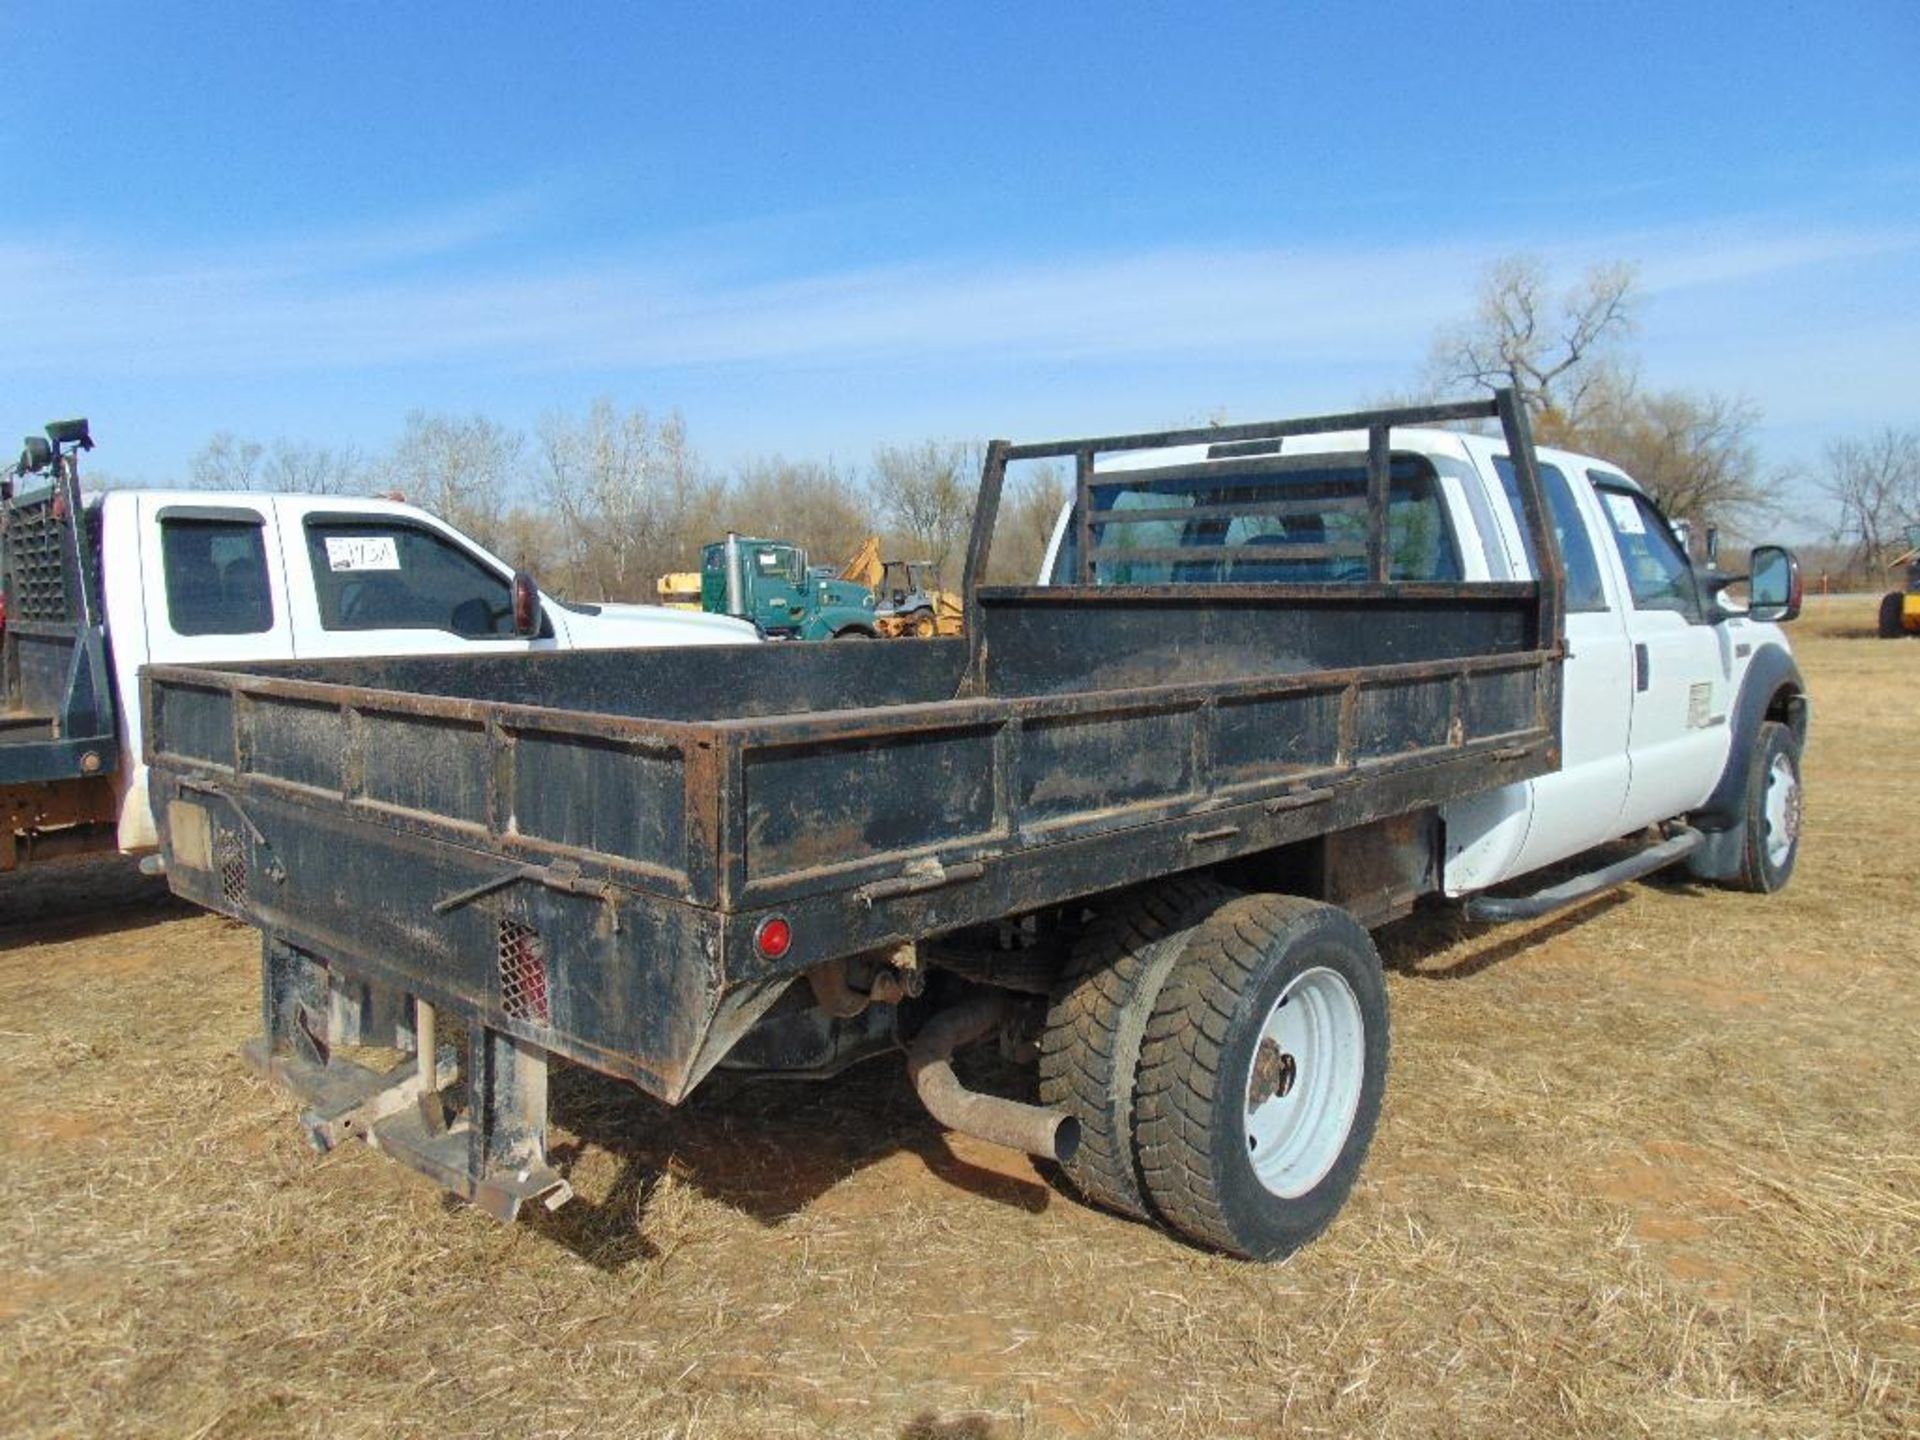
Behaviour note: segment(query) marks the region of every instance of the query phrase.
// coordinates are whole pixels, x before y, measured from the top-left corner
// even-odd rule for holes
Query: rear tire
[[[1729,883],[1734,888],[1754,893],[1770,893],[1783,889],[1791,877],[1797,855],[1803,808],[1799,748],[1790,726],[1770,720],[1760,726],[1749,761],[1740,869]]]
[[[1882,597],[1878,618],[1878,631],[1880,638],[1901,638],[1904,634],[1903,608],[1904,598],[1900,592],[1891,592]]]
[[[1390,1041],[1384,978],[1371,937],[1349,914],[1333,906],[1293,896],[1256,895],[1223,906],[1203,924],[1175,963],[1150,1019],[1137,1082],[1136,1145],[1148,1198],[1167,1223],[1201,1245],[1251,1259],[1274,1259],[1296,1249],[1327,1228],[1352,1188],[1374,1132],[1384,1092]]]
[[[1062,1167],[1077,1191],[1093,1203],[1136,1218],[1149,1217],[1133,1148],[1134,1091],[1142,1039],[1165,977],[1201,921],[1241,893],[1202,876],[1179,876],[1127,897],[1099,914],[1078,940],[1050,1008],[1039,1060],[1040,1103],[1065,1110],[1081,1124],[1080,1148]]]

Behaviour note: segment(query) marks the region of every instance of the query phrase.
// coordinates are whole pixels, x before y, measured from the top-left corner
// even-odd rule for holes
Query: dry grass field
[[[1794,886],[1767,900],[1666,883],[1639,886],[1551,924],[1482,932],[1430,915],[1383,934],[1395,1015],[1395,1063],[1379,1139],[1349,1209],[1322,1241],[1277,1267],[1228,1262],[1073,1203],[1019,1159],[937,1130],[891,1063],[860,1068],[827,1085],[705,1092],[676,1113],[581,1071],[556,1078],[557,1151],[583,1198],[572,1207],[508,1229],[458,1206],[362,1146],[319,1159],[302,1145],[287,1101],[250,1076],[236,1053],[254,1024],[255,938],[108,864],[0,878],[0,1432],[20,1436],[865,1436],[935,1437],[1305,1435],[1890,1435],[1920,1432],[1920,922],[1920,642],[1877,642],[1865,602],[1825,602],[1796,628],[1815,698],[1807,831]]]

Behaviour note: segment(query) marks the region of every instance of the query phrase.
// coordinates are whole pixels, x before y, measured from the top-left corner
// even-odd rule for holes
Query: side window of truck
[[[181,636],[258,634],[272,630],[274,623],[262,519],[167,516],[160,517],[161,548],[169,625]]]
[[[1597,612],[1607,608],[1602,580],[1592,540],[1565,475],[1555,466],[1540,462],[1538,469],[1565,571],[1565,601],[1568,612]],[[1521,533],[1530,568],[1534,565],[1532,538],[1525,522],[1515,467],[1507,456],[1496,456],[1494,464]]]
[[[417,525],[397,521],[315,517],[306,522],[307,545],[322,627],[330,631],[407,628],[443,630],[470,640],[513,635],[510,582],[442,536]]]
[[[1641,493],[1607,482],[1613,477],[1590,471],[1624,568],[1636,609],[1676,611],[1694,620],[1702,619],[1700,600],[1690,561],[1662,515]]]

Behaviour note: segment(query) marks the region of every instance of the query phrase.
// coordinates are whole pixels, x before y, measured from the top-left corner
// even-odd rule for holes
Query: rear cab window
[[[307,548],[321,624],[325,630],[423,629],[444,631],[466,639],[514,638],[510,581],[451,540],[417,523],[364,516],[312,516],[305,521]]]
[[[260,634],[273,630],[274,619],[263,518],[246,511],[215,516],[161,512],[159,524],[168,618],[172,631],[183,636]]]
[[[1367,584],[1367,471],[1363,456],[1266,457],[1097,473],[1091,488],[1091,583],[1097,586],[1226,583]],[[1394,581],[1452,581],[1463,575],[1458,545],[1432,464],[1417,454],[1396,454],[1391,463],[1388,515],[1389,578]],[[1082,584],[1078,514],[1059,548],[1052,579],[1055,584]]]
[[[1565,475],[1555,464],[1536,462],[1565,572],[1565,604],[1571,613],[1605,611],[1608,606],[1592,536]],[[1509,456],[1499,455],[1493,461],[1524,546],[1530,571],[1538,574],[1532,531],[1527,524],[1515,468]]]

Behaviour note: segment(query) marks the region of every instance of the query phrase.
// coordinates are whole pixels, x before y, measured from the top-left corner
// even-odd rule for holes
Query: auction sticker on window
[[[332,536],[325,539],[329,568],[335,572],[364,571],[396,571],[401,568],[395,539],[391,536]]]
[[[1622,534],[1640,535],[1645,533],[1645,524],[1637,504],[1631,496],[1613,491],[1602,491],[1602,496],[1608,507],[1616,530]]]

